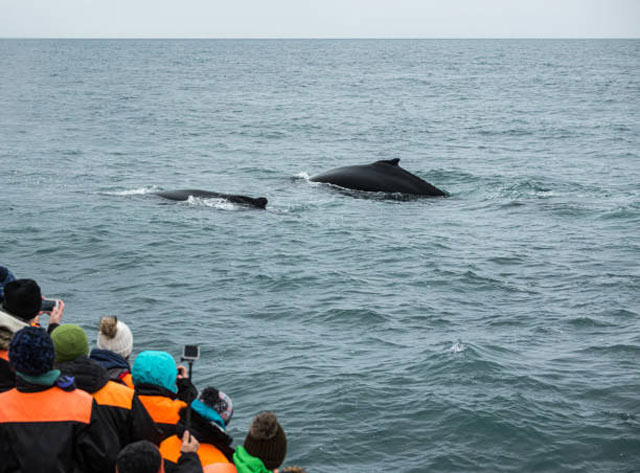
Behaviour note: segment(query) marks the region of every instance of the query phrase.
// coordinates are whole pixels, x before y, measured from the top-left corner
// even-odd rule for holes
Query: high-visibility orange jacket
[[[197,453],[203,467],[210,464],[217,463],[233,463],[233,458],[234,450],[231,445],[233,439],[221,429],[210,422],[197,412],[192,411],[188,430],[200,442],[200,447]],[[177,426],[177,434],[166,439],[161,443],[160,448],[161,455],[165,460],[165,464],[172,465],[180,457],[181,439],[186,427],[186,408],[179,411],[180,420]]]
[[[213,445],[201,442],[197,454],[203,467],[204,466],[214,463],[230,463],[229,461],[221,451]],[[177,464],[178,460],[181,455],[182,440],[176,435],[174,435],[164,440],[160,446],[160,452],[165,461],[168,461]]]
[[[161,433],[133,390],[121,384],[109,380],[109,375],[103,367],[83,355],[72,361],[58,364],[58,368],[65,374],[74,377],[77,387],[91,394],[98,404],[98,409],[105,421],[109,423],[118,436],[119,442],[118,451],[129,443],[140,440],[148,440],[158,445],[162,439]]]
[[[177,424],[180,418],[179,411],[183,408],[187,406],[186,402],[176,399],[177,395],[166,389],[159,386],[144,383],[141,385],[136,386],[136,393],[149,414],[154,421],[161,432],[163,440],[176,434]]]
[[[99,415],[96,402],[89,394],[78,389],[64,390],[56,386],[50,387],[31,385],[17,378],[17,387],[0,394],[0,472],[25,472],[78,473],[82,472],[99,473],[113,472],[116,453],[114,433]]]

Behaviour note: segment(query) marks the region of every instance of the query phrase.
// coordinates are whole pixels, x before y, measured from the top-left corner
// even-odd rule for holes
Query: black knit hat
[[[42,375],[53,369],[55,358],[55,350],[53,342],[45,330],[37,327],[32,327],[28,326],[16,332],[9,346],[9,360],[15,371],[26,375],[35,376]]]
[[[254,418],[244,442],[244,447],[250,455],[261,459],[267,469],[273,470],[279,467],[283,462],[285,458],[287,449],[287,439],[284,431],[278,422],[276,415],[271,412],[263,412]]]
[[[30,279],[19,279],[7,283],[4,287],[4,297],[3,306],[6,311],[19,318],[26,321],[33,319],[40,312],[42,301],[42,297],[40,288],[34,280]]]
[[[116,464],[119,473],[158,473],[162,465],[162,457],[157,447],[149,441],[145,440],[141,440],[130,444],[123,448],[119,453],[117,457]]]

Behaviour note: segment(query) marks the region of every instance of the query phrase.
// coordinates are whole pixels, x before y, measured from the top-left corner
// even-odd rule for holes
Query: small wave
[[[454,353],[459,353],[465,351],[466,349],[461,340],[457,340],[448,350],[449,352]]]
[[[581,316],[568,320],[568,324],[578,328],[590,328],[607,327],[614,326],[614,324],[600,320],[587,316]]]
[[[102,194],[106,195],[121,196],[138,195],[142,195],[158,191],[158,187],[152,186],[150,187],[145,187],[134,189],[119,191],[103,192]]]

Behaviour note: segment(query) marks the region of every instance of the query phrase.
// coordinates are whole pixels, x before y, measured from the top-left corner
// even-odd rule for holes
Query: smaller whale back
[[[223,199],[236,204],[250,206],[262,209],[265,209],[268,201],[265,197],[252,198],[247,196],[221,193],[196,189],[184,189],[180,190],[154,192],[153,194],[170,200],[181,201],[187,201],[190,197],[207,198],[216,198]]]

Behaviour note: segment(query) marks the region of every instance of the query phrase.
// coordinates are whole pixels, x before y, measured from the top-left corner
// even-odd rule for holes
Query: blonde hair
[[[116,336],[117,332],[117,322],[118,324],[117,316],[105,316],[101,318],[99,326],[99,331],[107,337],[107,338],[112,339]]]

